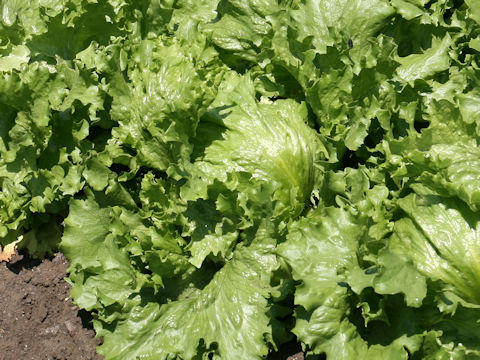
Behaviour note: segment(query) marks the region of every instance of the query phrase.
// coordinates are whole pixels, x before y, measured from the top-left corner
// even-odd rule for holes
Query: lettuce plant
[[[205,1],[177,0],[50,0],[29,2],[0,0],[0,246],[16,243],[34,256],[43,257],[59,248],[70,259],[69,276],[74,303],[92,313],[95,330],[104,341],[97,351],[107,359],[262,359],[287,342],[300,342],[309,359],[480,359],[480,91],[480,1],[439,0],[246,0]]]

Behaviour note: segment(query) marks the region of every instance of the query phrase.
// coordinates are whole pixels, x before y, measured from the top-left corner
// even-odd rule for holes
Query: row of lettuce
[[[74,302],[94,315],[95,331],[105,340],[98,350],[107,359],[261,359],[287,342],[298,341],[312,360],[325,353],[328,360],[373,359],[479,359],[480,349],[480,1],[372,0],[211,0],[71,0],[38,0],[28,3],[16,0],[0,0],[0,245],[6,245],[23,236],[19,245],[35,257],[44,257],[60,248],[70,260],[69,276]]]

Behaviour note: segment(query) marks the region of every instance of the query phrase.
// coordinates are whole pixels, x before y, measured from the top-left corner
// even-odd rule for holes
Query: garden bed
[[[95,348],[101,343],[101,339],[96,339],[90,323],[90,315],[73,304],[69,296],[70,286],[65,280],[68,261],[60,252],[51,257],[40,261],[21,255],[16,255],[10,263],[0,263],[0,327],[0,358],[4,360],[102,360],[102,356],[96,354]],[[281,348],[278,353],[270,355],[269,360],[303,360],[304,356],[296,344],[289,344]]]

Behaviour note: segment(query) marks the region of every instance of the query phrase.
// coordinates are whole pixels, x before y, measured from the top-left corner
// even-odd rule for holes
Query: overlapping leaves
[[[0,244],[14,243],[40,257],[56,249],[63,231],[61,248],[70,260],[71,295],[79,306],[93,312],[96,332],[105,339],[98,351],[108,359],[260,359],[288,341],[299,341],[312,359],[325,353],[328,359],[479,359],[479,207],[480,21],[478,1],[368,0],[342,1],[275,1],[271,0],[227,1],[35,1],[27,6],[22,1],[0,0]]]

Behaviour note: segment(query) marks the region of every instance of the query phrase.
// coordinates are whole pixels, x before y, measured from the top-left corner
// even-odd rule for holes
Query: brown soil
[[[267,357],[267,360],[306,360],[300,344],[293,341],[282,345],[278,350],[278,352],[272,353]]]
[[[95,349],[102,341],[95,338],[95,334],[88,321],[88,314],[79,310],[72,302],[69,297],[70,285],[64,280],[68,266],[68,261],[61,253],[57,253],[53,258],[40,261],[16,255],[9,264],[0,263],[0,360],[100,360],[104,358],[97,354]],[[278,352],[269,356],[269,360],[303,360],[304,356],[298,343],[284,344]]]
[[[8,264],[0,263],[0,360],[101,360],[101,356],[97,355],[95,350],[100,340],[94,338],[94,331],[83,326],[78,309],[69,298],[70,286],[64,279],[68,263],[63,254],[57,254],[51,259],[46,259],[41,262],[25,258],[17,257],[17,262]]]

